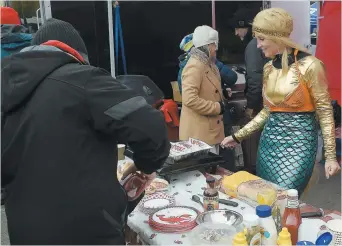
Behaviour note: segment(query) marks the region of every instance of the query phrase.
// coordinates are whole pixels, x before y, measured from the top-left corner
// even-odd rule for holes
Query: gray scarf
[[[212,59],[204,52],[201,50],[197,48],[193,47],[190,51],[190,56],[198,60],[211,68],[215,74],[216,75],[220,78],[220,74],[218,69],[216,65]]]

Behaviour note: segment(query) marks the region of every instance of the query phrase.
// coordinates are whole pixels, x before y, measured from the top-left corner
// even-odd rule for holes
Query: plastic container
[[[276,245],[277,239],[277,231],[275,223],[272,217],[272,208],[269,206],[265,205],[261,205],[256,207],[256,213],[259,218],[260,231],[261,237],[261,245]]]
[[[243,217],[243,224],[245,228],[245,232],[248,245],[252,245],[256,246],[261,244],[261,239],[259,222],[259,218],[257,215],[253,214],[245,214]]]
[[[231,245],[233,238],[236,233],[237,232],[235,227],[222,223],[213,223],[207,222],[199,225],[192,230],[189,235],[189,238],[193,245]]]
[[[286,227],[290,233],[291,237],[292,245],[295,245],[298,241],[298,234],[299,228],[302,222],[301,214],[299,206],[298,195],[298,191],[294,189],[291,189],[287,191],[287,203],[282,220],[282,227]]]
[[[147,189],[147,184],[148,180],[143,176],[145,175],[135,172],[137,173],[130,174],[123,180],[120,181],[121,186],[122,185],[126,192],[128,197],[128,201],[133,201],[139,198],[141,195],[145,190],[146,187]]]
[[[280,233],[279,234],[278,238],[277,243],[278,246],[292,246],[291,238],[291,234],[288,232],[287,228],[283,227]]]

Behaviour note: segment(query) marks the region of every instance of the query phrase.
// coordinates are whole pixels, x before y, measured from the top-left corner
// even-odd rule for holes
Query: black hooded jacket
[[[138,169],[146,173],[150,173],[160,168],[169,153],[170,145],[168,140],[165,122],[161,113],[147,104],[145,99],[118,82],[102,69],[82,64],[72,56],[63,51],[32,51],[22,52],[3,59],[1,63],[2,135],[2,159],[1,164],[2,184],[7,186],[9,195],[5,205],[8,221],[8,227],[11,244],[94,244],[123,243],[124,216],[127,204],[127,196],[116,178],[117,160],[117,142],[126,143],[133,149],[135,163]]]
[[[257,46],[257,41],[254,37],[248,44],[245,50],[245,58],[246,74],[245,76],[246,80],[246,84],[245,93],[247,101],[247,108],[255,110],[254,114],[257,114],[263,107],[262,89],[263,83],[263,71],[264,65],[270,60],[265,57],[263,53]]]

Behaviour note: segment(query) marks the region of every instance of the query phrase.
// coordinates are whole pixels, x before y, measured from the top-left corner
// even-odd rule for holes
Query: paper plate
[[[155,178],[152,182],[145,190],[146,194],[152,194],[156,192],[167,192],[169,189],[169,185],[168,181],[165,180],[160,178]]]
[[[174,229],[182,231],[188,230],[193,227],[197,226],[196,219],[199,213],[195,208],[183,206],[175,206],[173,207],[165,208],[158,211],[153,214],[149,216],[149,225],[153,228],[159,228],[162,230],[166,230]]]
[[[195,225],[187,227],[181,228],[169,228],[157,227],[151,226],[151,229],[157,232],[166,233],[183,233],[188,232],[195,228],[197,225],[196,223]]]
[[[159,210],[165,208],[170,207],[175,205],[175,199],[174,197],[162,192],[158,192],[144,197],[139,204],[139,208],[142,212],[150,215]]]

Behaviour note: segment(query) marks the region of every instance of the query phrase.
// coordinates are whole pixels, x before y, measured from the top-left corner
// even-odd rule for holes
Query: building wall
[[[310,1],[304,1],[303,0],[299,1],[292,2],[286,1],[271,1],[271,7],[278,7],[282,8],[286,10],[292,15],[294,22],[294,29],[292,34],[291,37],[295,42],[305,47],[310,48],[311,41],[310,30]]]

